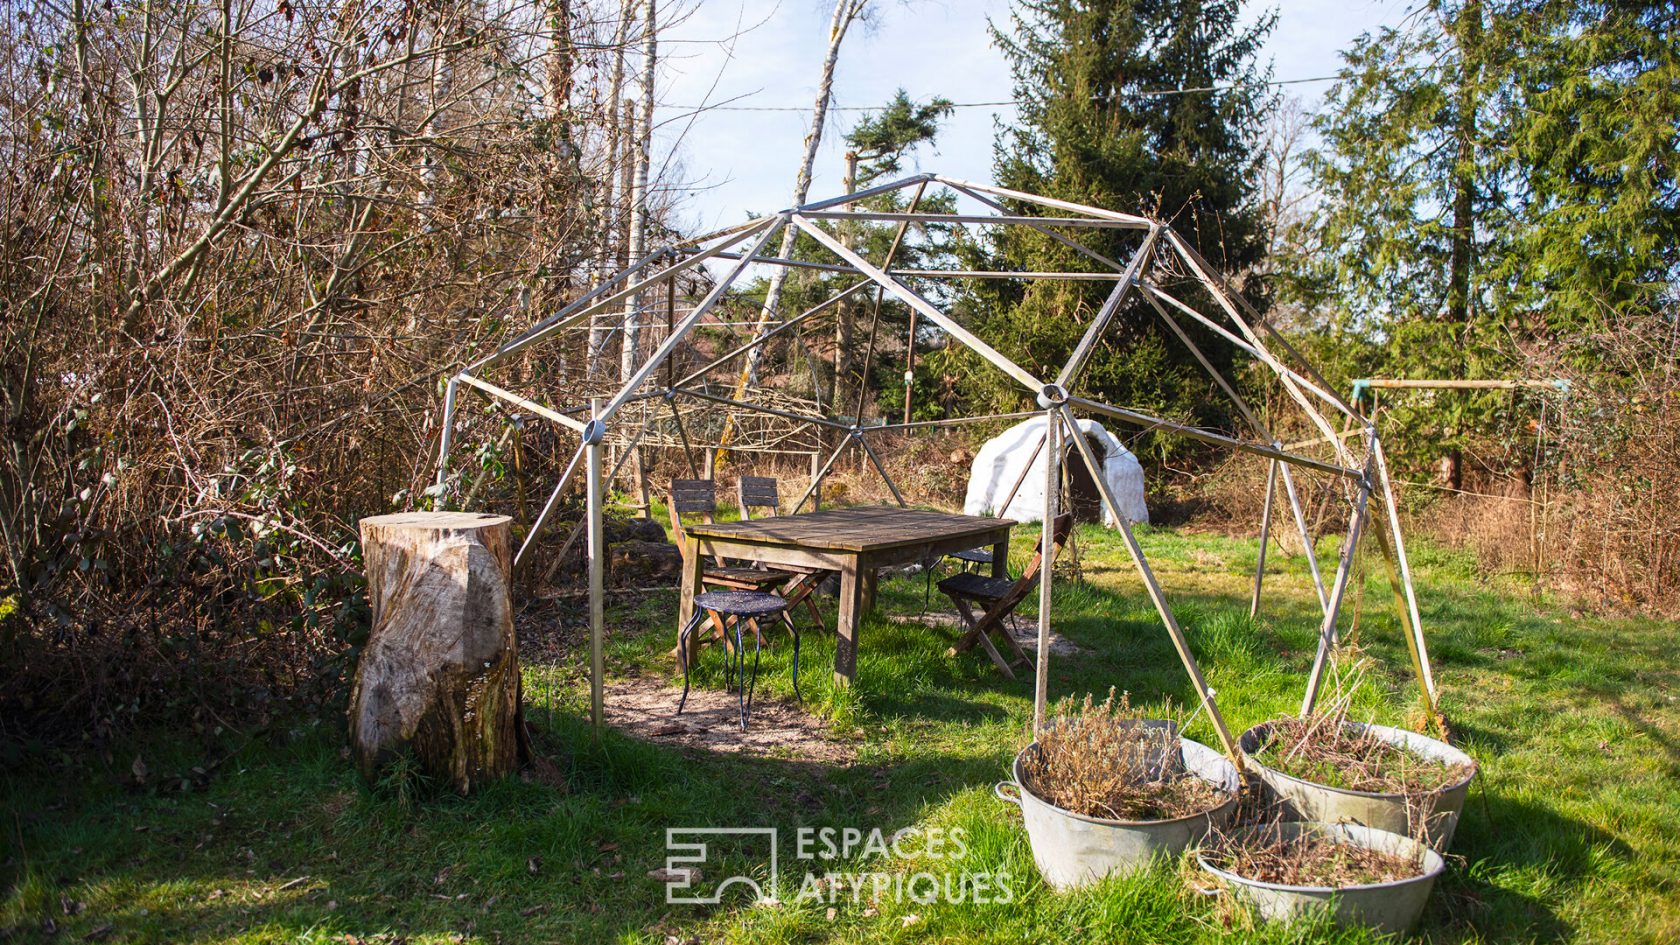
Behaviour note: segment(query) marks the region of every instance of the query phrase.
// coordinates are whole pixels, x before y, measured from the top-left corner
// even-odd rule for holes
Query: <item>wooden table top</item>
[[[834,509],[794,515],[768,517],[740,522],[686,525],[683,531],[692,537],[862,553],[972,536],[979,537],[1016,524],[1013,520],[879,506]]]

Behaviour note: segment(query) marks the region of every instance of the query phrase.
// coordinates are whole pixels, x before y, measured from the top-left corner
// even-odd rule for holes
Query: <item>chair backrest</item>
[[[1037,585],[1038,575],[1045,557],[1041,541],[1040,548],[1004,599],[1011,602],[1009,606],[1012,607]],[[1074,521],[1073,513],[1062,513],[1054,520],[1052,528],[1052,546],[1049,558],[1053,564],[1070,537]]]
[[[686,556],[687,552],[683,523],[683,515],[697,515],[705,524],[713,522],[716,509],[715,483],[711,480],[686,480],[676,479],[671,481],[668,509],[674,539],[680,551]]]
[[[753,509],[767,509],[769,517],[779,515],[778,479],[772,477],[750,476],[739,476],[737,493],[741,515],[744,520],[751,520]]]

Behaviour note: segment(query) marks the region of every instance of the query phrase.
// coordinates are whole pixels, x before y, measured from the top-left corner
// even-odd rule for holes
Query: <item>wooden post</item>
[[[510,593],[512,566],[509,516],[457,512],[415,512],[365,518],[360,523],[372,616],[372,633],[359,661],[350,701],[349,728],[351,748],[363,778],[374,782],[388,762],[410,752],[424,772],[461,794],[516,770],[522,748],[520,681]]]
[[[648,482],[645,447],[637,446],[632,449],[635,461],[635,483],[638,498],[637,513],[639,518],[651,518],[651,500]]]
[[[823,468],[819,449],[812,452],[810,456],[811,476],[809,491],[811,498],[813,511],[821,511],[821,479]],[[820,429],[818,430],[819,446],[822,442]]]

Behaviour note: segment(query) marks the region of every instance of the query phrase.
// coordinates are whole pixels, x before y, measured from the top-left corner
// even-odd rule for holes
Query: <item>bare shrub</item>
[[[1680,612],[1680,443],[1680,326],[1672,312],[1662,316],[1623,319],[1597,332],[1583,334],[1561,344],[1537,346],[1524,352],[1534,376],[1562,378],[1568,388],[1548,395],[1541,485],[1546,503],[1537,538],[1545,569],[1565,590],[1597,600],[1671,614]]]
[[[1114,689],[1100,705],[1088,693],[1080,703],[1069,697],[1058,703],[1037,739],[1037,751],[1028,753],[1024,763],[1027,789],[1060,808],[1088,816],[1122,820],[1155,820],[1185,817],[1211,810],[1227,800],[1229,795],[1208,781],[1184,771],[1176,722],[1145,719],[1130,706],[1128,693],[1116,700]]]
[[[1351,647],[1338,654],[1329,672],[1329,690],[1308,716],[1278,719],[1267,724],[1267,739],[1256,752],[1256,758],[1269,767],[1302,780],[1338,788],[1373,793],[1403,794],[1420,799],[1416,805],[1425,815],[1419,819],[1419,830],[1429,815],[1427,796],[1464,780],[1473,772],[1470,768],[1429,759],[1378,737],[1367,729],[1350,724],[1348,714],[1372,661]]]
[[[1422,532],[1452,544],[1468,547],[1475,553],[1478,568],[1485,573],[1511,573],[1534,574],[1538,560],[1535,542],[1538,510],[1529,485],[1521,479],[1501,478],[1482,484],[1473,482],[1465,492],[1441,494],[1416,514],[1415,519]]]
[[[1285,718],[1269,723],[1269,738],[1256,755],[1267,766],[1300,779],[1339,788],[1372,793],[1428,794],[1462,781],[1471,772],[1463,766],[1450,765],[1428,759],[1379,738],[1363,729],[1348,725],[1344,711],[1319,711],[1306,718]]]
[[[329,699],[366,621],[354,524],[364,514],[427,504],[442,374],[535,320],[588,275],[606,249],[596,187],[614,174],[603,139],[614,118],[593,88],[573,89],[573,76],[602,75],[616,4],[499,2],[379,5],[337,0],[255,5],[139,2],[131,5],[7,3],[0,25],[0,309],[0,738],[99,736],[136,714],[261,718],[285,704]],[[467,404],[459,433],[471,479],[498,480],[511,455],[506,413]],[[528,370],[518,381],[534,392],[580,381],[583,340],[566,356]],[[528,470],[552,482],[557,440],[533,433],[522,446]],[[515,497],[491,484],[480,498],[503,507]]]

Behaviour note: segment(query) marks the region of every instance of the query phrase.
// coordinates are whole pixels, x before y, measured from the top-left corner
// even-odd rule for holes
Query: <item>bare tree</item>
[[[657,43],[656,0],[643,0],[643,72],[641,80],[641,106],[638,113],[632,105],[630,132],[634,138],[632,157],[634,172],[630,197],[631,203],[628,221],[628,263],[634,264],[645,255],[648,225],[648,196],[657,60]],[[637,293],[627,300],[623,317],[620,380],[626,381],[635,374],[639,359],[640,323],[644,295]]]
[[[0,596],[16,595],[27,658],[9,666],[0,693],[27,692],[85,721],[195,665],[232,688],[257,678],[268,688],[331,682],[321,660],[341,651],[357,613],[352,523],[359,514],[426,502],[426,457],[435,452],[437,376],[461,352],[492,348],[529,322],[532,296],[573,281],[600,258],[600,204],[593,188],[619,166],[608,139],[621,137],[616,106],[601,106],[620,0],[458,0],[396,5],[359,0],[141,0],[117,5],[18,0],[0,11],[0,282]],[[461,431],[493,476],[506,467],[508,417],[476,411]],[[115,630],[63,647],[52,629],[98,621]],[[524,439],[525,463],[540,474],[555,444],[539,434]],[[581,370],[587,351],[582,337],[567,358]]]
[[[831,98],[834,75],[842,43],[849,29],[865,12],[870,0],[837,0],[831,18],[826,54],[821,67],[810,127],[804,141],[804,150],[797,173],[791,206],[806,203]],[[778,314],[788,271],[788,267],[776,267],[770,278],[765,299],[754,329],[755,336],[765,333]],[[748,388],[757,384],[763,346],[756,346],[749,355],[737,387],[737,397]],[[790,227],[783,230],[779,253],[783,258],[792,255],[796,237],[796,230]]]

